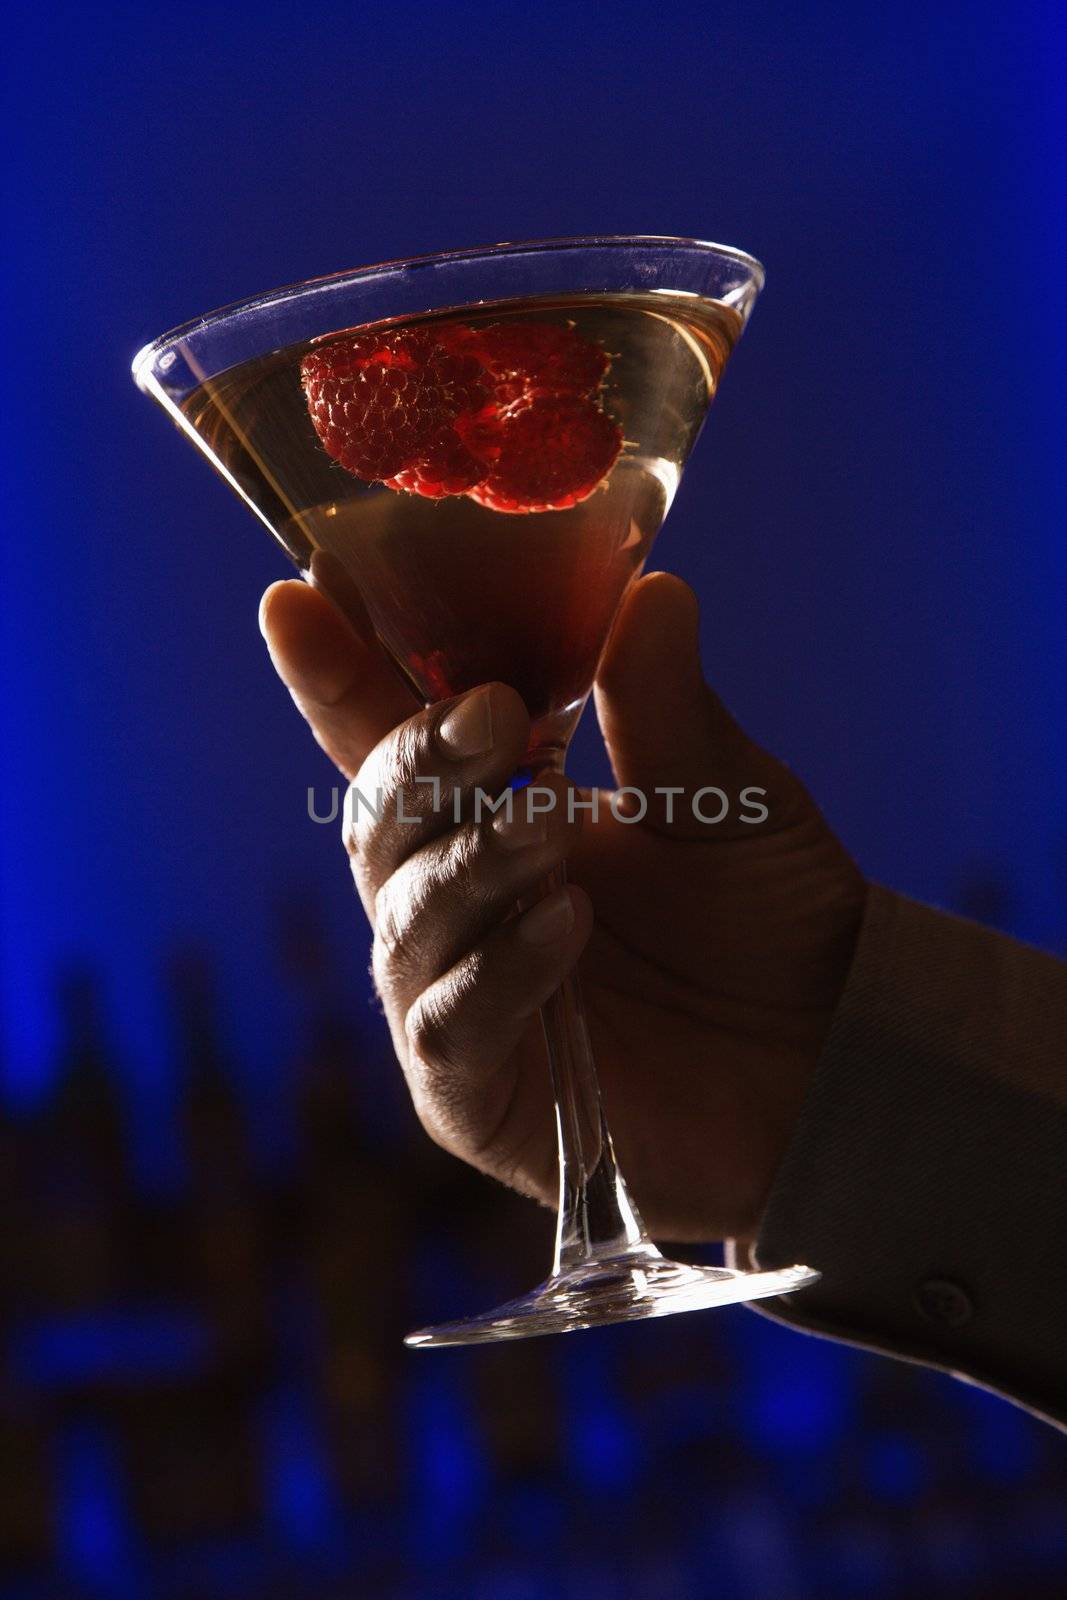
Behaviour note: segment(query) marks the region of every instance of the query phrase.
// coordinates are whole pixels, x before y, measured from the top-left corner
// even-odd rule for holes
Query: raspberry
[[[486,470],[485,463],[468,449],[453,426],[442,426],[424,445],[417,461],[381,481],[389,488],[434,498],[463,494],[482,480]]]
[[[550,395],[518,408],[504,420],[500,456],[482,483],[468,491],[469,497],[492,510],[515,513],[566,509],[588,497],[609,472],[621,449],[622,429],[590,399],[565,395]]]
[[[596,393],[611,363],[605,352],[570,328],[547,323],[510,321],[479,329],[460,324],[357,334],[308,353],[300,366],[311,421],[327,453],[350,473],[368,482],[429,498],[465,494],[491,509],[513,513],[565,509],[588,496],[609,472],[622,446],[621,428],[599,407]]]
[[[536,322],[505,322],[486,329],[481,335],[482,358],[495,381],[494,393],[502,403],[539,394],[564,393],[583,396],[591,394],[600,384],[611,363],[605,352],[579,335],[571,328]]]
[[[375,335],[365,333],[307,354],[301,364],[301,375],[312,423],[328,454],[354,475],[369,481],[387,481],[403,471],[427,467],[429,482],[445,477],[458,486],[440,491],[453,494],[478,481],[485,471],[471,458],[463,463],[451,453],[454,417],[482,407],[488,398],[482,366],[473,356],[449,353],[428,331],[420,329]]]

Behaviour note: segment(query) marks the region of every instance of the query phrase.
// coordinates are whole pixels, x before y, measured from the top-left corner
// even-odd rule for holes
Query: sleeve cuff
[[[872,885],[854,962],[823,1053],[768,1200],[753,1251],[754,1265],[770,1268],[801,1261],[821,1271],[821,1281],[793,1296],[761,1301],[757,1309],[798,1327],[955,1372],[1025,1403],[1053,1420],[1067,1422],[1067,1085],[1067,966],[1042,952]]]

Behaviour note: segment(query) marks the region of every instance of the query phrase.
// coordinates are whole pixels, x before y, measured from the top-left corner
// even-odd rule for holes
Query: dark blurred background
[[[1016,1410],[949,1379],[798,1336],[740,1309],[482,1352],[405,1353],[402,1331],[528,1288],[547,1262],[549,1219],[438,1155],[413,1127],[366,982],[366,942],[336,832],[307,818],[308,786],[325,802],[333,778],[271,674],[254,621],[259,591],[285,568],[256,523],[128,381],[128,359],[144,340],[199,312],[275,284],[408,253],[539,235],[641,231],[715,237],[760,255],[769,280],[656,554],[700,591],[708,673],[754,733],[797,766],[871,876],[1062,951],[1067,948],[1067,720],[1063,514],[1066,21],[1054,6],[896,5],[399,5],[19,6],[7,25],[5,490],[2,1096],[0,1114],[0,1594],[7,1600],[317,1596],[833,1600],[835,1596],[1052,1596],[1067,1593],[1067,1463],[1060,1438]],[[574,771],[603,771],[594,729],[582,729]]]

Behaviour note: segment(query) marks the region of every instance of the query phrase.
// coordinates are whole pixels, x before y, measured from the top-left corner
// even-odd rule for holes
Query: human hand
[[[564,778],[546,777],[559,802],[540,824],[525,823],[520,791],[510,833],[486,817],[455,826],[450,802],[434,811],[429,785],[414,786],[414,776],[439,778],[445,802],[454,788],[499,794],[523,759],[529,723],[519,696],[499,683],[425,711],[403,686],[374,639],[354,591],[341,596],[346,618],[317,590],[296,580],[272,586],[263,599],[261,621],[275,665],[321,745],[363,796],[384,792],[380,822],[364,807],[350,808],[346,835],[354,877],[374,932],[373,972],[416,1109],[431,1137],[464,1160],[551,1205],[557,1198],[555,1130],[538,1008],[579,958],[591,1038],[620,1165],[652,1233],[678,1240],[752,1237],[847,975],[864,903],[864,880],[795,776],[745,736],[703,680],[699,665],[696,597],[677,579],[657,573],[634,584],[624,601],[598,674],[596,707],[618,784],[648,795],[648,815],[635,823],[601,794],[597,821],[569,819]],[[513,911],[564,858],[572,884],[516,917]],[[718,824],[697,819],[691,797],[711,784],[728,796],[729,812]],[[767,819],[752,823],[755,801],[739,803],[744,789],[757,790]],[[417,824],[396,822],[397,789]],[[715,795],[704,797],[705,817],[722,808]],[[681,789],[670,804],[656,789]]]

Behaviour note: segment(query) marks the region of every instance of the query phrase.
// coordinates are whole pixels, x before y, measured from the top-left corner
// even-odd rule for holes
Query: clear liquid
[[[534,725],[533,744],[542,749],[564,744],[585,698],[619,601],[647,557],[741,326],[731,309],[691,296],[587,296],[533,300],[441,314],[405,326],[455,322],[473,328],[511,318],[568,325],[612,357],[597,403],[621,425],[625,446],[604,482],[586,499],[565,510],[517,515],[485,508],[463,495],[434,501],[360,480],[328,457],[314,431],[301,385],[300,362],[312,344],[304,343],[241,365],[195,389],[181,409],[202,446],[305,572],[319,551],[328,553],[357,585],[379,637],[423,701],[437,700],[493,679],[510,683],[523,696]],[[316,580],[328,588],[329,562],[314,562]]]

